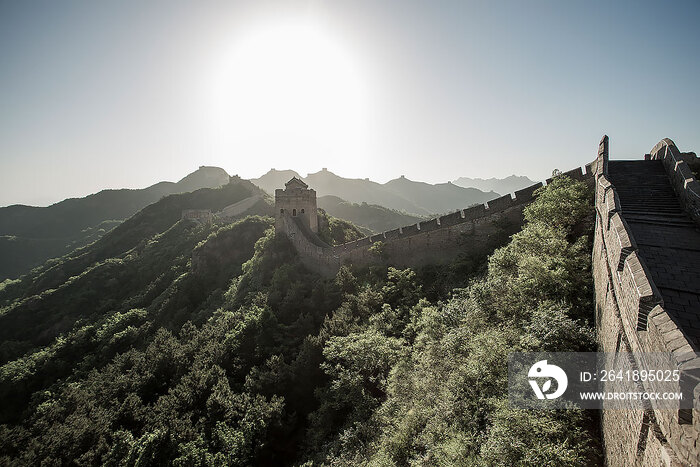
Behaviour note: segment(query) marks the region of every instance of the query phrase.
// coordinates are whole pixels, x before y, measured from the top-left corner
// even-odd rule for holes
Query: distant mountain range
[[[139,211],[169,195],[191,192],[204,188],[214,188],[229,184],[231,177],[221,168],[203,166],[177,182],[160,182],[146,188],[106,190],[81,198],[70,198],[47,207],[16,205],[0,208],[0,280],[20,276],[49,259],[62,256],[99,239]],[[475,179],[461,178],[452,183],[431,184],[409,180],[403,176],[383,184],[364,179],[351,179],[340,177],[325,169],[304,178],[292,170],[272,170],[261,177],[249,181],[271,194],[293,177],[302,179],[317,192],[318,206],[332,216],[350,221],[372,232],[379,232],[414,223],[431,216],[464,208],[496,198],[502,193],[508,193],[533,184],[527,177],[510,176],[504,179]]]
[[[525,176],[520,176],[512,175],[502,179],[494,178],[485,179],[477,178],[461,177],[453,181],[454,184],[463,187],[469,187],[476,188],[483,191],[493,191],[502,195],[513,192],[537,183]]]
[[[231,178],[222,168],[203,166],[177,182],[161,182],[143,189],[126,189],[106,190],[81,198],[70,198],[47,207],[16,205],[0,208],[0,281],[8,277],[13,277],[26,272],[33,267],[43,264],[47,259],[61,256],[79,247],[98,239],[125,219],[130,217],[143,208],[168,195],[193,191],[202,188],[213,188],[227,184]]]
[[[260,189],[248,181],[232,176],[231,182],[218,188],[204,188],[189,192],[170,195],[147,206],[89,245],[47,262],[27,273],[16,283],[0,288],[0,309],[13,303],[19,297],[14,294],[42,295],[42,305],[25,307],[0,314],[0,342],[26,339],[47,344],[56,336],[69,331],[78,319],[100,319],[100,314],[95,318],[95,309],[101,309],[105,313],[121,307],[130,308],[128,301],[122,301],[126,294],[131,294],[136,283],[144,284],[148,291],[138,298],[152,300],[162,292],[161,283],[163,279],[170,281],[181,274],[172,274],[179,267],[189,271],[187,264],[196,245],[207,237],[215,228],[194,228],[191,223],[179,223],[182,210],[206,207],[216,211],[252,196],[262,194]],[[268,221],[252,220],[253,231],[241,236],[217,251],[217,258],[205,265],[214,275],[207,275],[207,281],[217,282],[217,269],[240,269],[240,264],[252,256],[254,243],[269,225]],[[23,353],[21,346],[6,346],[0,349],[0,365],[7,357],[16,358]],[[70,287],[76,293],[69,300],[64,293],[47,299],[45,291],[60,287]],[[251,214],[266,216],[274,213],[270,205],[262,204],[253,207]],[[108,290],[116,294],[111,302],[103,300]],[[122,260],[111,264],[102,263],[110,258]],[[45,333],[32,331],[37,327],[46,327]],[[149,256],[152,262],[146,267],[143,262]],[[80,276],[82,281],[70,281],[71,277]],[[167,320],[176,319],[169,312]],[[184,310],[182,303],[175,309]],[[112,268],[116,264],[120,272]],[[58,306],[56,300],[64,300]]]
[[[352,203],[366,203],[404,212],[414,216],[428,216],[465,208],[474,204],[486,202],[499,196],[497,192],[485,192],[476,188],[462,187],[450,182],[439,184],[431,184],[409,180],[403,176],[383,184],[366,179],[352,179],[341,177],[325,169],[319,172],[303,177],[291,170],[278,171],[273,169],[261,177],[249,180],[271,194],[278,188],[284,188],[284,183],[293,177],[300,178],[316,191],[319,197],[331,195]]]

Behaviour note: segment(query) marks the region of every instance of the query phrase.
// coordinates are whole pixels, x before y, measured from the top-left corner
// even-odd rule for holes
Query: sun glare
[[[327,165],[327,161],[342,157],[360,156],[366,136],[365,127],[367,123],[366,90],[355,63],[328,31],[307,22],[278,24],[263,28],[237,41],[226,60],[227,65],[215,92],[215,124],[218,130],[219,150],[239,161],[243,158],[269,166],[276,162],[289,160],[288,166],[311,169]]]

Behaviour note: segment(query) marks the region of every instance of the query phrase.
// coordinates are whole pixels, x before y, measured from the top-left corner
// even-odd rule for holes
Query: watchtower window
[[[301,212],[302,214],[306,212],[305,211],[304,209],[301,209]]]
[[[283,214],[284,213],[284,209],[280,209],[280,213]]]
[[[296,209],[293,209],[293,216],[296,216],[297,214],[297,213]]]

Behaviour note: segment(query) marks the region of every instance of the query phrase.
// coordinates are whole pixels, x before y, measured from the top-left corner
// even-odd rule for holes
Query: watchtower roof
[[[290,189],[299,188],[308,189],[308,185],[306,183],[299,179],[295,177],[294,177],[289,180],[289,181],[285,183],[285,189]]]

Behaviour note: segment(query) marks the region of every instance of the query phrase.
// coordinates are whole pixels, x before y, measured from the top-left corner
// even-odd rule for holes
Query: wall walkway
[[[681,370],[679,389],[692,396],[695,409],[671,411],[658,409],[652,401],[645,410],[605,410],[601,416],[607,462],[610,466],[637,465],[664,465],[669,466],[700,465],[700,418],[697,411],[699,406],[700,360],[694,355],[698,348],[700,303],[697,299],[700,274],[700,233],[674,187],[674,172],[655,155],[673,144],[670,140],[662,141],[645,161],[609,161],[608,138],[604,137],[600,144],[598,158],[595,165],[596,195],[596,221],[593,256],[597,330],[601,352],[638,352],[638,359],[648,358],[644,352],[665,352],[669,359],[663,365]],[[653,383],[639,382],[639,390],[653,391]],[[659,366],[638,361],[631,363],[640,368]],[[696,186],[684,179],[682,189]]]

